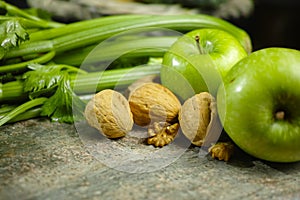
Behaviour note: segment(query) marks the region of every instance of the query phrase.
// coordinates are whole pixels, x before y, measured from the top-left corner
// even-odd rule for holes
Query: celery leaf
[[[30,64],[29,67],[32,71],[29,71],[24,74],[23,77],[25,80],[24,91],[27,92],[32,92],[29,94],[34,95],[36,91],[38,93],[44,90],[50,89],[57,86],[57,85],[60,80],[62,75],[59,73],[63,70],[61,66],[57,65],[48,65],[46,66],[38,64]]]
[[[52,121],[55,121],[69,123],[73,123],[76,118],[81,116],[77,114],[75,118],[74,112],[80,113],[84,110],[85,104],[73,91],[71,86],[70,73],[74,72],[74,68],[71,69],[66,67],[65,65],[45,65],[33,64],[29,66],[34,71],[29,71],[24,74],[24,86],[25,84],[24,90],[29,93],[30,98],[35,98],[45,96],[49,99],[43,104],[41,115],[44,116],[50,117]]]
[[[18,20],[14,19],[10,20],[8,20],[1,23],[0,26],[0,59],[3,58],[3,57],[7,51],[8,51],[12,48],[19,46],[20,43],[23,42],[27,40],[29,40],[29,35],[19,22]]]
[[[73,91],[70,84],[70,79],[68,78],[68,74],[65,72],[61,74],[61,79],[58,83],[58,84],[57,88],[55,92],[45,103],[42,108],[42,112],[41,115],[51,117],[52,121],[64,122],[68,123],[72,123],[74,122],[73,108],[77,110],[75,111],[74,109],[74,112],[82,111],[83,110],[85,105],[80,99]],[[74,108],[73,106],[74,103]]]

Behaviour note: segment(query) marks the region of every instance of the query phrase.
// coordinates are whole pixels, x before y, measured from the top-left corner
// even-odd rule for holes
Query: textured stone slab
[[[199,154],[199,148],[187,146],[184,139],[165,150],[160,156],[155,155],[160,150],[143,144],[143,130],[137,129],[127,137],[120,140],[109,141],[95,133],[87,127],[86,131],[87,137],[83,139],[80,127],[67,124],[52,123],[45,119],[36,119],[0,127],[0,199],[145,199],[300,199],[300,163],[284,164],[267,163],[252,158],[240,151],[229,163],[210,159],[206,154]],[[115,163],[122,163],[124,167],[109,167],[109,159]],[[147,162],[141,159],[143,154],[156,156],[144,157]],[[125,162],[127,159],[137,163],[131,165]],[[128,152],[118,158],[119,152]],[[154,171],[150,171],[152,163]],[[136,171],[131,169],[136,165]],[[168,159],[173,156],[172,161]]]

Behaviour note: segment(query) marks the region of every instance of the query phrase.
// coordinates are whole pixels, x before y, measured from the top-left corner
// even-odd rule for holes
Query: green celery
[[[96,18],[88,20],[80,21],[71,23],[64,26],[59,27],[50,29],[41,30],[30,34],[30,40],[32,41],[47,40],[62,36],[89,29],[102,27],[106,25],[113,24],[119,22],[146,17],[148,16],[144,15],[112,15],[114,16],[109,16]]]
[[[39,106],[28,110],[25,112],[19,114],[15,117],[11,118],[7,123],[12,123],[16,122],[30,119],[34,118],[41,117],[41,114],[42,108],[43,107]],[[1,115],[0,117],[1,119]]]
[[[31,42],[26,42],[22,44],[17,48],[10,50],[4,57],[4,59],[12,58],[16,57],[20,57],[32,54],[45,53],[49,52],[50,51],[54,51],[53,43],[51,40],[48,40],[44,41],[40,41],[29,43]]]
[[[7,53],[6,58],[21,56],[27,54],[49,51],[54,50],[58,54],[74,49],[85,47],[90,45],[97,44],[106,39],[116,35],[125,31],[150,28],[163,28],[181,31],[188,31],[200,28],[219,28],[227,31],[237,38],[247,51],[251,52],[252,48],[249,35],[243,30],[221,19],[206,15],[181,15],[159,16],[153,16],[149,15],[139,18],[134,18],[130,20],[117,22],[115,23],[83,30],[58,37],[56,37],[50,40],[27,42],[20,45],[19,49],[14,49]]]
[[[22,112],[17,113],[15,117],[11,117],[6,123],[11,123],[19,121],[21,121],[34,118],[41,117],[42,106],[37,106],[31,109],[26,110],[26,112]],[[0,108],[0,119],[4,118],[6,116],[18,106],[16,105],[6,105]]]
[[[39,21],[37,21],[20,17],[16,16],[0,16],[0,22],[2,22],[10,20],[15,20],[19,21],[22,25],[23,26],[27,29],[32,29],[37,28],[40,32],[41,30],[39,29],[43,29],[48,30],[52,29],[52,26],[48,24],[50,23],[46,21],[43,22]],[[62,24],[59,26],[54,26],[57,27],[62,27],[66,25]]]
[[[173,43],[177,40],[178,36],[162,36],[158,37],[148,37],[136,38],[133,43],[133,39],[122,41],[112,42],[108,42],[98,46],[94,45],[81,49],[76,49],[57,56],[53,60],[57,63],[62,63],[70,65],[80,66],[84,61],[84,64],[89,64],[94,62],[114,60],[121,56],[134,58],[132,57],[153,56],[163,56],[163,55]],[[92,49],[94,51],[91,53]]]
[[[125,87],[134,81],[145,76],[150,75],[159,75],[160,71],[160,66],[143,66],[139,67],[107,70],[102,72],[93,72],[86,74],[75,75],[71,75],[71,84],[73,88],[75,93],[79,95],[81,94],[92,93],[107,88],[112,88],[118,84],[118,87]],[[9,103],[17,101],[23,101],[28,100],[28,93],[24,91],[24,82],[20,80],[16,81],[12,81],[4,84],[0,84],[0,102],[3,103],[7,102]],[[126,74],[126,79],[123,78]]]
[[[98,27],[78,32],[64,36],[53,39],[53,46],[58,52],[62,52],[68,50],[78,48],[96,43],[113,36],[116,34],[131,30],[147,28],[164,28],[181,31],[188,31],[193,30],[199,28],[219,28],[229,32],[238,39],[248,52],[251,51],[252,48],[250,39],[247,33],[243,30],[221,19],[206,15],[199,15],[181,15],[159,16],[149,16],[147,17],[129,20],[107,25],[102,27]]]
[[[1,126],[6,123],[12,119],[16,117],[20,114],[25,112],[30,109],[40,105],[43,105],[47,98],[38,98],[27,102],[15,108],[7,114],[3,116],[0,120],[0,126]]]
[[[118,90],[123,89],[136,80],[148,75],[160,75],[160,64],[138,66],[134,67],[101,71],[100,67],[106,65],[122,56],[133,59],[139,56],[147,58],[154,55],[162,57],[164,53],[182,33],[200,28],[217,28],[225,30],[235,36],[250,54],[252,48],[249,35],[243,30],[221,19],[202,14],[194,15],[126,15],[112,16],[66,24],[46,21],[8,4],[0,0],[0,8],[5,8],[8,16],[0,16],[4,28],[8,20],[17,20],[24,30],[19,29],[14,31],[19,38],[18,32],[29,35],[31,40],[14,43],[12,48],[2,49],[0,72],[4,78],[8,74],[20,76],[10,80],[17,80],[0,84],[0,100],[2,104],[8,103],[7,107],[3,106],[0,112],[0,126],[6,123],[41,116],[48,116],[53,120],[73,123],[73,112],[82,111],[86,102],[82,101],[78,95],[85,94],[91,95],[101,90],[109,88]],[[176,36],[154,36],[148,33],[152,31],[159,31],[164,34],[163,30],[173,31]],[[83,70],[68,65],[78,66],[83,63],[83,67],[91,65],[97,72],[82,73]],[[7,38],[14,42],[13,32]],[[19,72],[28,71],[21,77]],[[45,66],[39,65],[46,62]]]
[[[21,43],[26,41],[29,40],[29,35],[25,29],[22,25],[18,20],[12,19],[13,20],[8,20],[1,22],[0,27],[0,59],[2,59],[8,51],[19,46]]]
[[[36,16],[30,14],[19,8],[15,6],[10,4],[3,1],[0,1],[0,8],[2,8],[6,10],[8,15],[11,16],[17,16],[24,19],[31,20],[32,22],[36,22],[40,27],[49,28],[59,27],[63,25],[64,24],[52,21],[47,21],[40,18]]]
[[[21,62],[14,64],[2,66],[0,66],[0,73],[15,72],[25,71],[26,70],[28,65],[32,63],[41,63],[39,64],[45,63],[49,61],[55,56],[55,52],[53,51],[51,51],[41,56],[31,60],[23,62]]]
[[[14,109],[15,107],[16,109],[16,105],[12,105],[6,104],[8,105],[3,104],[5,105],[1,105],[0,110],[0,114],[3,114],[8,112]]]
[[[37,117],[37,115],[42,116],[48,116],[54,121],[73,123],[74,117],[75,117],[73,113],[82,113],[85,105],[85,102],[81,100],[78,94],[92,94],[104,89],[112,88],[116,87],[116,89],[123,89],[133,82],[147,75],[158,75],[160,71],[160,65],[152,66],[138,66],[134,68],[120,69],[108,70],[101,72],[96,72],[84,74],[70,74],[70,80],[66,74],[67,71],[61,71],[61,77],[53,76],[54,80],[51,79],[43,81],[42,85],[47,85],[47,89],[42,86],[37,88],[36,85],[32,85],[33,88],[25,89],[25,83],[20,81],[9,82],[9,84],[2,84],[2,92],[6,91],[10,92],[5,94],[5,99],[1,99],[0,95],[0,102],[5,103],[4,100],[9,100],[17,97],[20,102],[22,96],[24,97],[23,101],[28,100],[28,94],[30,97],[31,89],[33,93],[32,97],[35,96],[35,98],[20,105],[19,106],[8,109],[6,113],[0,115],[0,126],[11,121],[15,118],[20,119],[28,119],[27,116]],[[52,96],[48,98],[38,95],[37,93],[44,95],[43,91],[49,92],[53,93],[48,89],[54,89],[54,85],[57,85],[57,89]],[[37,106],[42,106],[40,112],[35,112],[24,116],[24,112]],[[32,84],[34,82],[27,82],[26,87]],[[35,76],[34,74],[30,79],[34,80]],[[80,115],[76,115],[76,117],[80,117]],[[53,70],[49,71],[51,74]],[[35,73],[34,72],[28,72],[28,73]],[[37,73],[41,73],[38,70]]]
[[[4,84],[0,83],[0,101],[1,103],[5,102],[9,103],[16,102],[21,102],[25,100],[28,100],[28,96],[26,92],[24,92],[24,88],[23,81],[19,80],[15,81],[13,81],[5,83]]]
[[[133,68],[116,69],[108,70],[101,72],[93,72],[86,74],[82,74],[75,76],[76,75],[71,76],[71,84],[76,94],[82,94],[93,93],[104,89],[117,87],[118,89],[125,88],[130,84],[139,79],[145,76],[150,75],[159,75],[161,66],[157,65],[151,66],[137,66]]]

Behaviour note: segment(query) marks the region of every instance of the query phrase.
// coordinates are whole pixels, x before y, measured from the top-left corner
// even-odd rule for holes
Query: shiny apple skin
[[[275,162],[291,162],[300,161],[300,51],[286,48],[267,48],[256,51],[236,64],[229,72],[218,90],[217,99],[218,112],[225,130],[234,142],[243,150],[253,156],[265,160]]]
[[[170,48],[163,58],[163,65],[161,71],[161,80],[163,84],[176,94],[183,100],[185,100],[197,93],[207,91],[214,95],[216,95],[219,85],[222,81],[223,78],[232,67],[235,64],[240,60],[248,55],[237,39],[227,32],[217,29],[210,29],[206,28],[192,31],[179,38]],[[199,51],[199,45],[204,50],[202,52]],[[196,41],[195,37],[199,37],[199,44]]]

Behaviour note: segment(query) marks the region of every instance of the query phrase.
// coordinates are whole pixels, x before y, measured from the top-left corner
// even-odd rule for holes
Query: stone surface
[[[110,141],[95,135],[91,129],[82,130],[79,126],[50,122],[46,119],[34,119],[0,127],[0,199],[142,199],[300,199],[300,163],[280,164],[264,162],[253,158],[239,151],[235,155],[229,163],[210,159],[209,155],[199,154],[200,149],[195,147],[183,148],[184,144],[177,144],[164,151],[172,156],[177,147],[182,153],[176,155],[172,162],[163,167],[158,168],[156,164],[161,164],[167,157],[161,156],[155,157],[154,171],[141,170],[137,172],[108,167],[106,161],[101,162],[100,157],[90,151],[94,148],[103,149],[102,153],[116,163],[123,158],[117,158],[109,146],[114,146],[116,152],[129,152],[127,159],[139,161],[131,152],[140,153],[158,152],[162,150],[144,144],[142,139],[137,139],[132,135],[122,139]],[[89,143],[87,138],[81,137],[84,131],[93,142]],[[143,168],[145,164],[139,165],[137,161],[135,166]],[[142,135],[144,130],[134,130]]]

